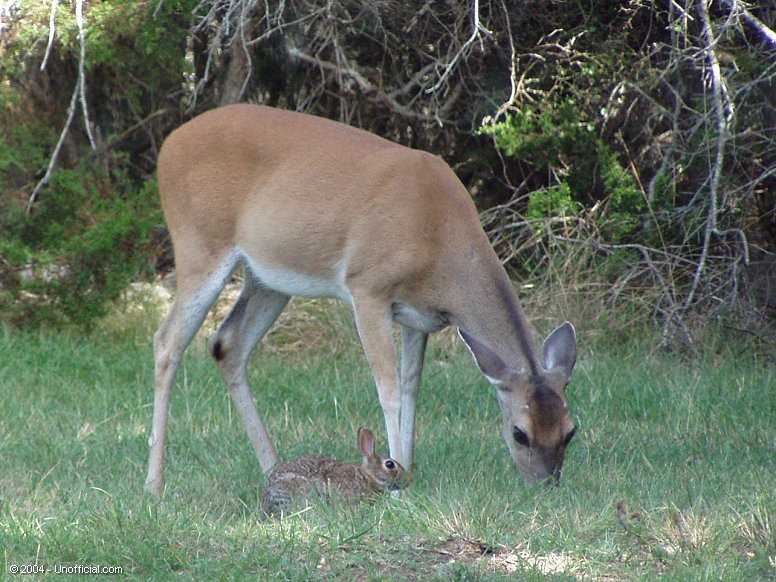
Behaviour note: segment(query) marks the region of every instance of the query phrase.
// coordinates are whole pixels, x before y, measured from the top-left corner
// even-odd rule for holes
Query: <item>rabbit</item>
[[[362,427],[357,430],[357,446],[363,457],[362,465],[347,464],[321,456],[312,456],[300,457],[274,467],[268,476],[261,497],[261,507],[265,515],[276,517],[283,514],[289,514],[295,505],[305,506],[315,499],[321,499],[325,501],[340,500],[350,503],[358,502],[382,491],[393,491],[401,489],[407,484],[408,474],[398,461],[376,454],[374,450],[374,437],[372,431]]]

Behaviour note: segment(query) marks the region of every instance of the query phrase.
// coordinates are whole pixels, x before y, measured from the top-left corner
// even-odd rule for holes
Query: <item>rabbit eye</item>
[[[386,468],[392,470],[396,468],[396,465],[394,461],[389,459],[384,462],[385,469]]]

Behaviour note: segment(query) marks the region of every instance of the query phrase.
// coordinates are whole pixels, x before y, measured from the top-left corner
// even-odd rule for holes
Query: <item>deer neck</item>
[[[539,363],[530,327],[520,305],[515,289],[493,251],[490,251],[488,259],[470,261],[468,272],[461,279],[461,287],[458,300],[459,308],[452,314],[451,323],[463,329],[493,350],[505,363],[534,377],[540,376],[542,368]]]

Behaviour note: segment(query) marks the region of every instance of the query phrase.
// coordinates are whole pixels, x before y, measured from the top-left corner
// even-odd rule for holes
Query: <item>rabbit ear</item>
[[[357,444],[359,450],[365,458],[370,458],[375,456],[374,448],[374,437],[372,432],[367,428],[360,427],[357,432]]]

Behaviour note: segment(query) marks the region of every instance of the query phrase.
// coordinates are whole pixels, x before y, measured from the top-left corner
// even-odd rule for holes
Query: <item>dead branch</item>
[[[257,7],[257,0],[252,0],[248,2],[239,2],[239,13],[236,20],[236,32],[232,38],[229,48],[229,61],[219,105],[221,106],[239,102],[243,96],[250,80],[252,64],[252,58],[249,50],[247,37],[252,35],[255,29],[254,17]]]
[[[72,94],[70,103],[68,107],[66,121],[57,143],[51,156],[45,174],[38,182],[30,195],[26,209],[26,214],[30,213],[41,189],[49,183],[50,179],[61,149],[74,117],[78,97],[80,93],[80,81],[77,82]]]
[[[340,57],[342,61],[341,65],[322,60],[307,54],[297,49],[290,49],[289,56],[293,58],[316,66],[322,70],[331,71],[348,77],[354,80],[364,94],[369,95],[375,95],[377,101],[381,101],[387,105],[396,113],[404,117],[428,121],[436,121],[435,117],[416,112],[402,105],[390,94],[386,93],[381,89],[372,84],[369,80],[352,66],[344,56]]]
[[[473,0],[472,9],[472,32],[470,36],[456,52],[446,65],[444,65],[443,70],[436,84],[426,90],[429,93],[433,93],[439,90],[453,71],[454,71],[459,60],[467,54],[473,44],[479,40],[482,45],[482,33],[492,37],[492,32],[484,27],[481,23],[480,18],[480,11],[479,0]]]
[[[91,130],[87,107],[86,94],[85,61],[86,56],[84,23],[83,18],[83,0],[77,0],[75,6],[76,20],[79,32],[79,51],[78,78],[72,94],[70,103],[68,107],[66,121],[57,143],[51,156],[45,174],[37,184],[30,195],[26,209],[27,215],[31,212],[32,208],[38,197],[40,190],[49,183],[53,171],[56,165],[59,154],[75,115],[77,101],[80,101],[85,127],[92,149],[96,149],[95,141]],[[51,14],[55,12],[54,7]]]
[[[718,234],[717,226],[720,180],[722,173],[728,129],[728,119],[724,112],[726,108],[723,102],[723,84],[718,57],[716,51],[716,41],[713,33],[705,0],[698,0],[697,4],[705,43],[704,51],[707,59],[711,78],[711,98],[714,112],[716,137],[716,154],[711,170],[708,199],[709,203],[704,230],[702,249],[693,281],[688,293],[683,303],[683,309],[687,309],[692,304],[706,266],[712,235]]]
[[[721,0],[721,3],[726,6],[731,10],[732,15],[740,18],[757,31],[760,35],[772,48],[776,48],[776,32],[770,28],[764,23],[752,14],[737,0]]]
[[[510,95],[507,101],[500,105],[494,117],[495,119],[499,119],[503,115],[514,105],[517,99],[520,85],[517,78],[517,69],[518,63],[514,39],[510,33],[508,38],[510,49]],[[511,30],[511,26],[509,16],[509,12],[505,4],[504,0],[500,3],[504,16],[507,30]]]
[[[83,14],[83,0],[77,0],[75,9],[76,15],[76,21],[78,29],[79,49],[78,76],[78,83],[79,95],[84,122],[84,126],[92,149],[96,151],[96,144],[92,133],[87,104],[86,95],[86,80],[85,73],[86,47]]]
[[[51,7],[49,21],[49,33],[48,40],[43,59],[40,68],[41,72],[45,70],[51,51],[55,37],[56,29],[56,24],[55,20],[59,4],[59,0],[51,0]]]

